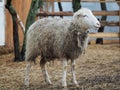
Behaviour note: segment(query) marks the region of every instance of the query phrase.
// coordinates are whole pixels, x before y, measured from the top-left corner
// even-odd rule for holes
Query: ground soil
[[[25,62],[13,62],[14,55],[13,54],[13,53],[2,55],[0,55],[0,90],[120,90],[120,45],[89,45],[87,50],[86,53],[76,60],[76,74],[79,85],[79,87],[76,87],[72,84],[71,79],[71,73],[70,62],[68,62],[68,68],[67,81],[68,87],[66,88],[62,88],[61,85],[62,67],[61,62],[56,60],[56,61],[48,63],[47,66],[51,81],[52,81],[53,85],[46,85],[42,75],[41,69],[39,66],[39,56],[37,59],[36,65],[33,64],[33,66],[30,72],[30,87],[26,87],[24,84],[24,78],[25,66]]]

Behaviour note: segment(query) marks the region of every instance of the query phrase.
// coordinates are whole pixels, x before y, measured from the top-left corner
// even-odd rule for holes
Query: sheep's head
[[[85,30],[92,29],[98,30],[99,26],[100,28],[100,23],[97,19],[93,14],[94,13],[90,12],[92,11],[86,8],[81,8],[81,9],[74,13],[73,18],[73,24],[74,22],[76,26],[77,25],[81,28]]]

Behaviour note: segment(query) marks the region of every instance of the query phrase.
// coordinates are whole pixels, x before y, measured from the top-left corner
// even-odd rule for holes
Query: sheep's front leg
[[[32,62],[31,61],[27,61],[29,62],[25,62],[27,63],[26,66],[25,79],[25,85],[29,87],[29,74],[31,67]]]
[[[67,87],[66,79],[67,71],[67,60],[65,58],[62,62],[63,66],[63,71],[62,82],[62,86],[63,88]]]
[[[75,71],[75,60],[71,60],[71,66],[72,76],[73,82],[77,87],[78,85],[76,78]]]
[[[40,63],[42,72],[43,74],[44,79],[45,77],[45,82],[49,85],[51,85],[52,84],[49,78],[49,75],[46,68],[45,63],[42,62],[45,62],[41,60],[42,63]]]

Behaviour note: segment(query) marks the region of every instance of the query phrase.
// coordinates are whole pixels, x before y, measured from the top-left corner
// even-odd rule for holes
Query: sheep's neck
[[[77,43],[75,44],[79,47],[77,48],[81,48],[81,50],[84,45],[86,41],[86,39],[88,36],[88,31],[87,30],[83,30],[79,27],[81,26],[76,25],[73,23],[72,22],[69,28],[69,30],[73,38],[72,38],[75,43],[76,40]]]
[[[72,31],[78,31],[76,32],[85,33],[89,31],[86,29],[82,29],[79,25],[75,24],[74,24],[72,21],[69,27],[69,30]]]

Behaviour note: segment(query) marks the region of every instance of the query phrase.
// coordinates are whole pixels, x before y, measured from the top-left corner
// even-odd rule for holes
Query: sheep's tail
[[[27,32],[26,45],[25,59],[25,61],[30,62],[28,61],[33,61],[35,64],[35,58],[37,57],[38,53],[38,49],[37,40],[35,40],[35,37],[33,36],[35,36],[33,32],[32,31],[28,31],[30,32]]]
[[[35,52],[32,52],[33,50],[27,46],[26,46],[25,59],[26,62],[33,61],[35,65],[35,58],[38,56],[33,53]]]

